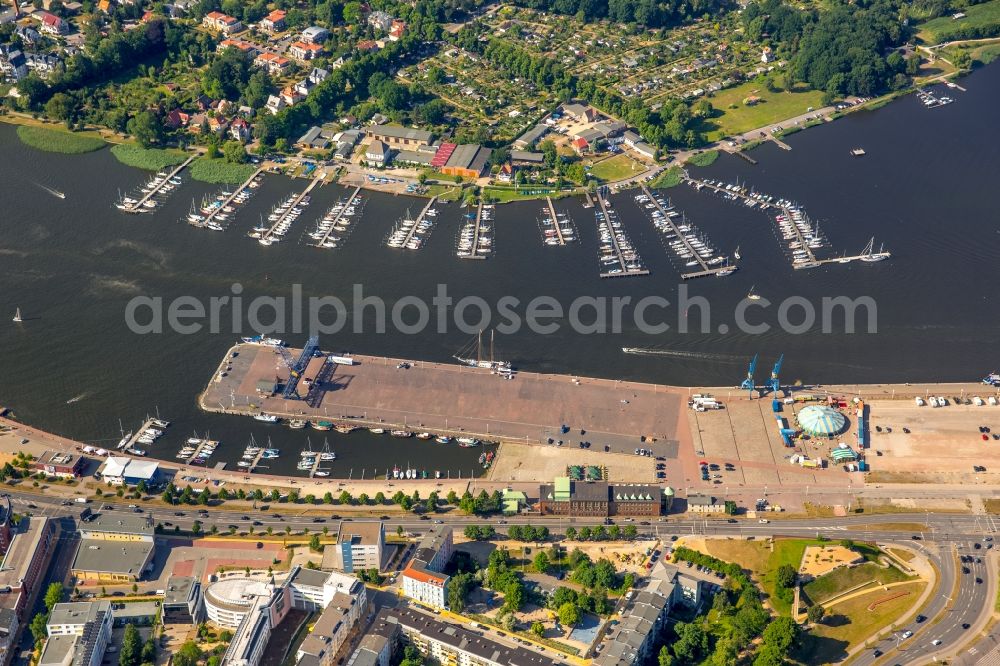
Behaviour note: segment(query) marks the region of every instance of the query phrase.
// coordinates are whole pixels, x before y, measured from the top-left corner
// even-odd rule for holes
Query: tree
[[[448,599],[449,607],[453,612],[460,613],[465,609],[465,598],[472,585],[472,575],[468,573],[459,573],[452,577],[449,582],[448,591]]]
[[[548,556],[545,552],[540,550],[537,553],[534,558],[533,565],[536,571],[540,573],[545,573],[548,569],[550,564]]]
[[[190,640],[183,644],[173,656],[173,666],[196,666],[202,655],[196,641]]]
[[[141,640],[136,627],[130,623],[126,625],[120,649],[119,658],[119,666],[138,666],[141,655]]]
[[[544,636],[545,629],[544,625],[540,621],[536,621],[532,623],[530,630],[536,636],[540,638]]]
[[[675,658],[686,663],[696,663],[706,654],[709,646],[709,637],[700,624],[693,623],[677,622],[674,628],[678,638],[672,646]]]
[[[815,624],[821,622],[825,614],[825,610],[821,604],[814,604],[808,608],[807,617],[810,622]]]
[[[775,577],[776,584],[781,588],[790,588],[794,586],[797,575],[794,567],[788,564],[784,564],[779,566],[776,572]]]
[[[163,137],[163,128],[161,123],[153,112],[146,110],[135,115],[128,123],[128,130],[136,139],[142,147],[147,148],[157,144],[161,142]]]
[[[343,505],[348,505],[352,503],[353,499],[351,493],[345,490],[340,493],[339,498],[339,503]]]
[[[47,622],[47,616],[43,613],[37,613],[34,617],[30,625],[30,629],[35,642],[37,643],[43,640],[47,637],[47,630],[46,626]]]
[[[580,621],[580,611],[577,605],[573,603],[565,603],[559,607],[558,612],[559,620],[563,625],[574,626]]]
[[[574,540],[577,535],[577,530],[573,527],[567,527],[565,532],[566,540]]]
[[[235,164],[241,164],[246,162],[248,158],[245,147],[241,142],[235,140],[226,142],[223,147],[223,154],[226,161]]]
[[[523,585],[519,579],[515,578],[508,583],[504,589],[504,593],[505,607],[511,611],[519,611],[524,602],[524,590]]]
[[[62,600],[63,590],[63,585],[58,582],[52,582],[47,589],[44,598],[44,605],[50,614],[54,606]]]
[[[660,651],[658,655],[658,666],[674,666],[674,662],[673,658],[668,649],[667,646],[663,646]]]
[[[48,101],[45,106],[45,115],[60,120],[72,120],[76,114],[76,103],[69,95],[60,92],[53,95]]]
[[[314,534],[309,541],[309,545],[310,549],[314,552],[320,552],[324,549],[320,541],[320,538],[318,534]]]
[[[637,530],[636,526],[632,524],[625,525],[623,532],[623,537],[627,540],[633,540],[637,538]]]
[[[385,497],[384,492],[380,491],[375,494],[374,501],[376,505],[383,505],[385,502]]]
[[[141,661],[143,664],[150,663],[155,663],[157,652],[156,642],[150,637],[143,645],[141,655]]]

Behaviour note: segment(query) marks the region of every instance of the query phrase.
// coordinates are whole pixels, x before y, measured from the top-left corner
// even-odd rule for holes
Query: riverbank
[[[42,151],[72,155],[81,154],[97,151],[108,145],[101,137],[86,133],[78,133],[47,128],[22,125],[17,128],[17,136],[25,144]]]

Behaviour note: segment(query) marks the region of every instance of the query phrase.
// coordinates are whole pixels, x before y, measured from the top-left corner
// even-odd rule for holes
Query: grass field
[[[553,188],[530,186],[526,186],[519,189],[510,188],[488,187],[483,188],[482,194],[484,198],[488,198],[494,200],[499,203],[505,203],[513,201],[542,199],[546,196],[553,196],[559,193]]]
[[[677,186],[682,182],[683,176],[683,170],[678,166],[673,166],[660,173],[655,180],[650,183],[650,187],[655,188],[669,188]]]
[[[711,141],[718,140],[726,136],[736,135],[805,113],[809,107],[820,108],[823,92],[813,91],[790,92],[786,91],[770,92],[759,82],[752,81],[742,85],[721,91],[709,99],[719,116],[709,119],[706,123],[707,138]],[[743,105],[743,100],[751,96],[759,97],[761,101],[752,106]],[[728,108],[733,104],[737,108]]]
[[[822,604],[833,597],[845,591],[867,582],[874,581],[884,584],[903,581],[909,578],[895,567],[884,568],[874,563],[869,562],[855,567],[841,567],[806,584],[803,589],[812,602]]]
[[[624,153],[620,153],[609,158],[594,164],[590,171],[592,176],[602,182],[614,182],[625,179],[643,172],[646,168]]]
[[[965,7],[962,11],[967,16],[957,20],[948,15],[933,19],[918,26],[918,37],[927,44],[933,44],[965,38],[982,38],[1000,35],[1000,0],[991,0],[981,4]]]
[[[17,134],[22,142],[32,147],[43,151],[70,154],[81,154],[96,151],[107,145],[103,139],[96,135],[21,125],[17,129]]]
[[[714,163],[718,158],[720,154],[718,150],[711,150],[699,153],[687,160],[687,164],[699,167],[707,167]]]
[[[843,660],[848,649],[861,643],[881,628],[887,628],[907,611],[913,607],[925,587],[925,582],[915,582],[891,588],[888,592],[879,589],[829,608],[827,620],[803,636],[797,651],[791,656],[802,663],[817,664],[832,663]],[[911,593],[879,605],[872,611],[868,611],[868,606],[879,599],[904,591]]]
[[[121,162],[132,167],[155,171],[180,164],[187,158],[186,154],[178,150],[146,149],[134,144],[118,144],[111,148],[112,154]]]
[[[200,181],[218,184],[239,184],[245,181],[253,174],[257,167],[250,164],[235,164],[227,162],[222,159],[213,159],[202,157],[193,162],[190,167],[192,179]]]

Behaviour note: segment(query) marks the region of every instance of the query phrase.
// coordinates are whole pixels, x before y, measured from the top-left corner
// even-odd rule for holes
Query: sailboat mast
[[[490,352],[490,365],[493,366],[494,362],[494,339],[495,331],[491,329]]]
[[[481,329],[477,337],[477,368],[481,364],[482,350],[482,341],[481,337],[482,331]]]

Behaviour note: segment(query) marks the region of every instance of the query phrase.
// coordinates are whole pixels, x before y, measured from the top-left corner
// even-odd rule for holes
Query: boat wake
[[[65,404],[72,404],[77,402],[83,399],[89,395],[87,392],[85,392],[71,398],[67,400]]]
[[[46,191],[53,196],[61,199],[65,199],[66,195],[62,192],[48,187],[40,183],[33,181],[35,185]]]
[[[622,352],[627,354],[649,356],[661,356],[700,360],[710,360],[732,362],[741,362],[746,360],[740,356],[723,354],[662,349],[663,348],[645,348],[623,347]]]

